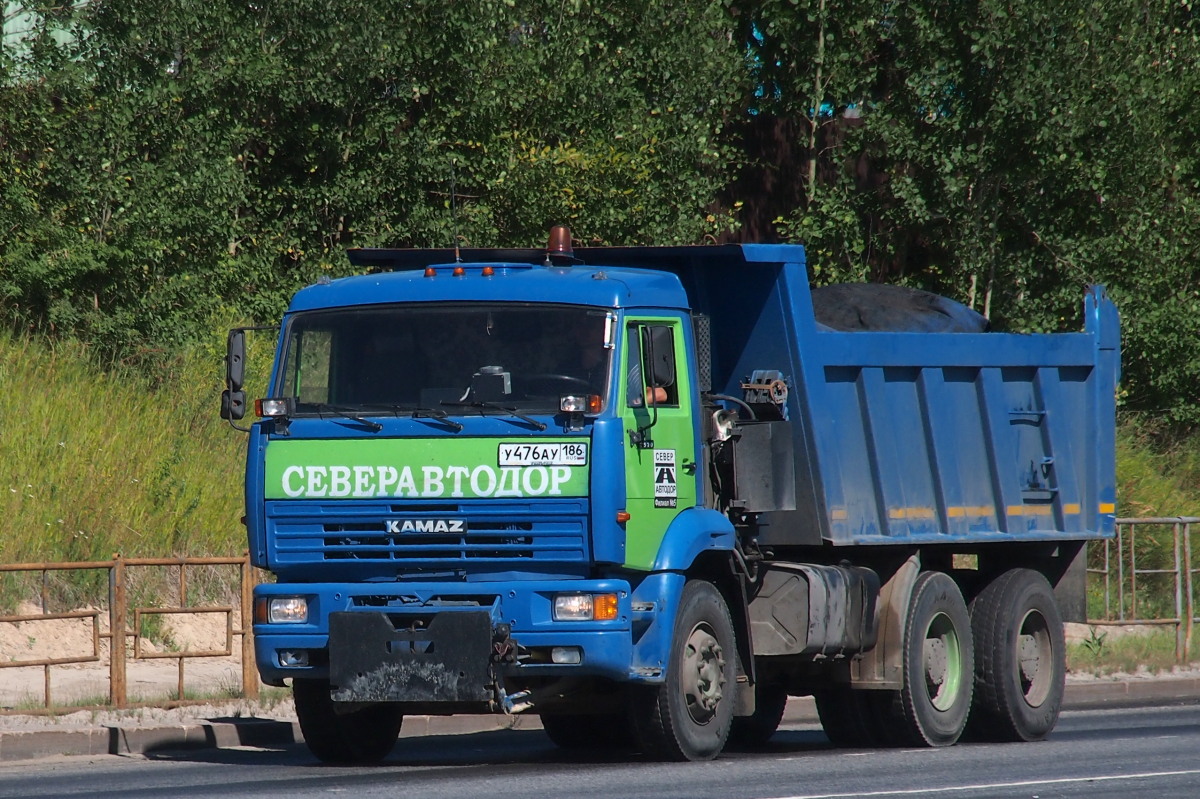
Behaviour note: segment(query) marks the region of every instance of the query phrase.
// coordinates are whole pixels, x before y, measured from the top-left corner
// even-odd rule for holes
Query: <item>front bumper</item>
[[[618,580],[549,580],[527,585],[511,582],[482,583],[364,584],[262,584],[255,589],[256,600],[282,596],[304,596],[310,612],[306,623],[254,624],[255,652],[262,681],[279,686],[287,678],[330,679],[337,701],[390,701],[460,705],[488,701],[502,682],[527,678],[592,677],[628,681],[634,656],[634,621],[629,583]],[[617,618],[610,621],[553,621],[552,612],[554,594],[577,593],[615,593],[618,598]],[[552,663],[551,652],[563,648],[577,648],[579,663]]]

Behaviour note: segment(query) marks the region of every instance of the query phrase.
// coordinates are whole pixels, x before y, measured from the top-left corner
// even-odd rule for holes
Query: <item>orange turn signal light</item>
[[[616,594],[598,594],[593,596],[593,619],[599,621],[615,620],[618,615],[618,603]]]
[[[617,512],[616,517],[618,524],[623,524],[629,521],[631,518],[630,514],[626,510],[621,510]]]

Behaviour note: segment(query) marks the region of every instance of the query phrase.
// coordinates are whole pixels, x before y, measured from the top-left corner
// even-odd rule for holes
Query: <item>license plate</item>
[[[573,443],[500,443],[499,448],[499,466],[587,466],[588,444],[583,442]]]

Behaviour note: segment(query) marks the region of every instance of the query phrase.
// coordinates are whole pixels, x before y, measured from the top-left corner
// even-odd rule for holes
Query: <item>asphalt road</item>
[[[584,757],[555,750],[540,731],[508,731],[402,739],[388,762],[372,768],[335,768],[318,765],[301,744],[279,749],[220,749],[127,756],[74,756],[0,765],[0,797],[222,797],[226,799],[335,796],[452,799],[495,796],[606,799],[729,797],[733,799],[774,799],[814,797],[1190,797],[1200,796],[1200,704],[1066,712],[1050,740],[1032,744],[962,744],[944,750],[833,750],[818,727],[804,722],[780,730],[764,752],[729,752],[713,763],[666,764],[616,757]]]

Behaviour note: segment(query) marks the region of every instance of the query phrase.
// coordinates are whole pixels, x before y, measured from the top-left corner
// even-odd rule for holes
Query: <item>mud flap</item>
[[[431,618],[426,628],[417,630],[397,630],[387,614],[375,612],[337,612],[330,615],[329,657],[332,700],[339,702],[485,702],[491,698],[489,662],[492,637],[491,614],[485,611],[440,612]]]

